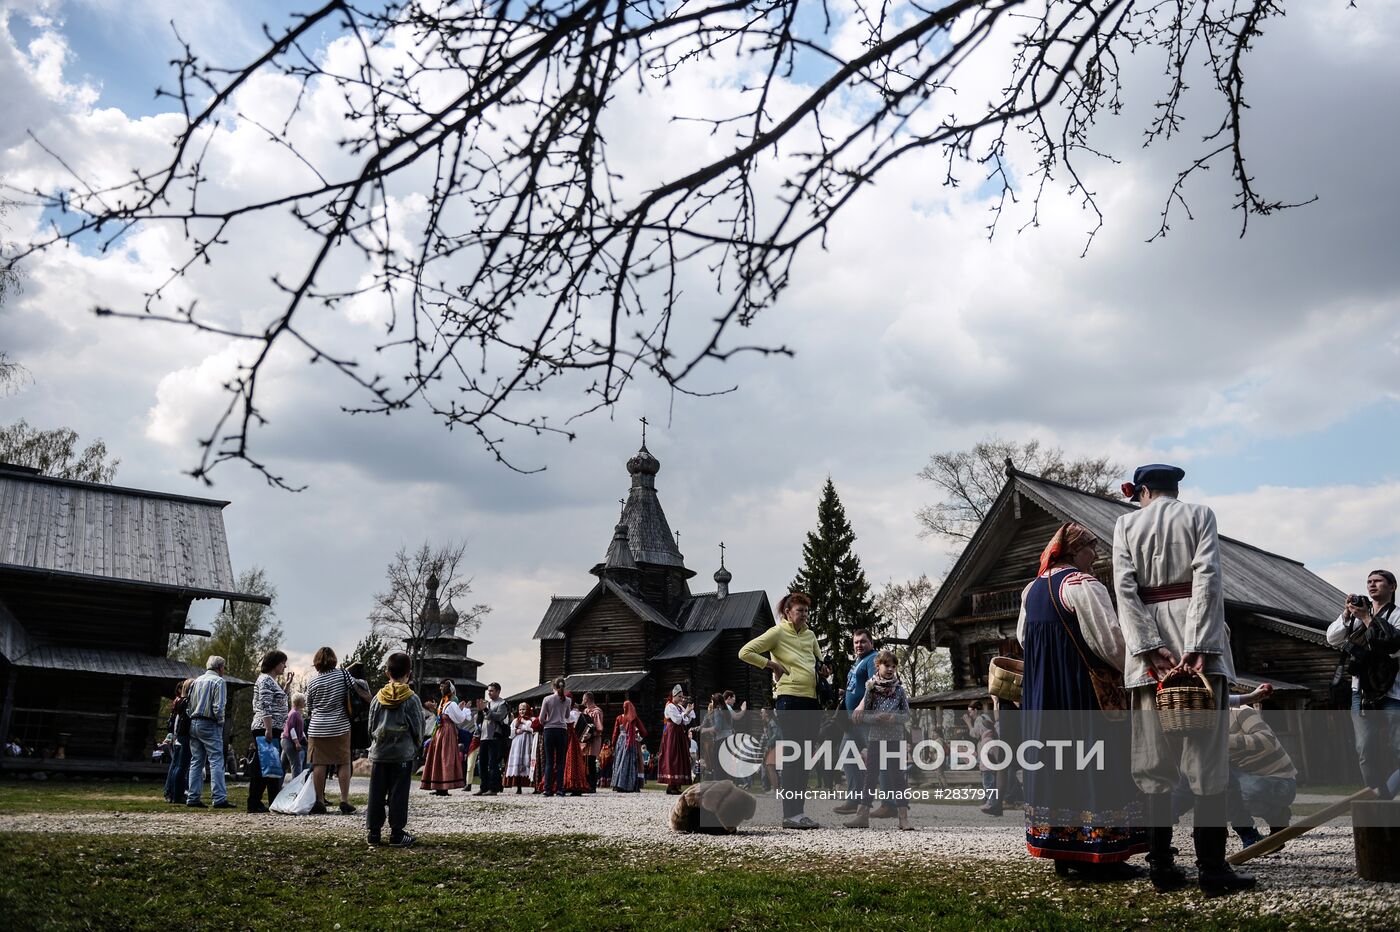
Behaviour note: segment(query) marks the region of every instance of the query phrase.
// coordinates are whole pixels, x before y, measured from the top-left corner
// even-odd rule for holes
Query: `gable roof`
[[[538,640],[562,639],[567,625],[605,593],[612,593],[630,610],[642,619],[674,631],[680,630],[679,626],[667,618],[627,588],[609,579],[601,579],[588,594],[582,597],[554,597],[533,637]]]
[[[1002,490],[912,632],[911,642],[923,640],[936,619],[951,617],[962,596],[995,553],[995,530],[1015,509],[1015,496],[1023,496],[1060,520],[1080,523],[1102,540],[1111,541],[1116,520],[1136,507],[1125,501],[1104,497],[1012,469]],[[1304,567],[1302,563],[1221,534],[1220,553],[1226,606],[1280,618],[1314,629],[1326,628],[1345,595]]]
[[[645,671],[629,671],[611,672],[580,674],[571,674],[565,677],[566,683],[565,690],[581,697],[581,692],[588,691],[597,693],[618,692],[625,692],[634,688],[651,674]],[[553,691],[550,683],[544,683],[506,698],[506,703],[511,704],[546,697]]]
[[[685,632],[677,636],[649,659],[653,661],[675,659],[682,659],[699,656],[705,653],[718,638],[721,633],[717,628],[713,630]]]
[[[28,471],[0,468],[0,570],[101,580],[123,585],[176,591],[198,598],[220,598],[269,604],[269,598],[239,593],[232,569],[221,511],[228,502],[42,476]]]
[[[532,638],[538,640],[563,638],[562,626],[564,622],[585,597],[566,596],[564,597],[554,596]]]
[[[692,631],[747,629],[753,625],[755,617],[761,616],[763,621],[772,623],[773,613],[769,607],[766,592],[762,590],[729,593],[724,599],[719,599],[716,593],[703,593],[692,596],[682,608],[678,621],[683,630]]]

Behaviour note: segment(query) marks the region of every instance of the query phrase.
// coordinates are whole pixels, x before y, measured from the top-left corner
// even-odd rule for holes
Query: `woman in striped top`
[[[365,699],[369,698],[345,671],[337,668],[338,659],[331,647],[322,647],[314,655],[313,664],[318,673],[309,683],[306,690],[310,718],[307,730],[310,748],[309,761],[312,767],[317,800],[311,811],[314,815],[326,813],[325,787],[329,766],[337,766],[340,791],[339,811],[343,814],[353,814],[357,809],[349,803],[351,771],[350,724],[348,713],[348,691],[353,688]]]
[[[260,673],[256,680],[253,698],[253,716],[251,729],[256,739],[260,735],[280,753],[280,740],[286,721],[289,707],[287,694],[277,680],[285,671],[288,658],[284,651],[274,650],[264,655],[260,663]],[[267,777],[263,775],[259,755],[255,754],[252,761],[247,809],[249,813],[260,813],[269,811],[261,802],[265,791],[269,805],[282,786],[282,777]]]

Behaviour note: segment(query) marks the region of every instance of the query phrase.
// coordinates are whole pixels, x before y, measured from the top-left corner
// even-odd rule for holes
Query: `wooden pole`
[[[1365,788],[1339,802],[1329,806],[1282,830],[1268,835],[1260,841],[1227,858],[1229,864],[1238,865],[1260,856],[1266,855],[1282,847],[1285,843],[1350,811],[1351,803],[1374,799],[1377,795],[1373,788]]]

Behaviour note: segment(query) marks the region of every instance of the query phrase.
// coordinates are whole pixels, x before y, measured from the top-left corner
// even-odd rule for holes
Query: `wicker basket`
[[[1179,669],[1171,672],[1160,681],[1155,701],[1163,733],[1178,735],[1208,731],[1220,713],[1215,706],[1214,696],[1207,679],[1201,674],[1193,670]]]
[[[1022,696],[1022,686],[1024,671],[1024,661],[1011,658],[998,656],[990,661],[988,676],[988,691],[993,696],[1009,702],[1020,703]]]

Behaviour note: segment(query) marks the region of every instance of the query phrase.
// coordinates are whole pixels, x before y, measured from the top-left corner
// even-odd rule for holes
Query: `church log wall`
[[[648,638],[647,623],[638,618],[614,594],[606,593],[588,608],[584,615],[570,623],[565,630],[566,638],[565,674],[579,674],[646,669]],[[597,657],[607,657],[607,666],[598,666]]]

